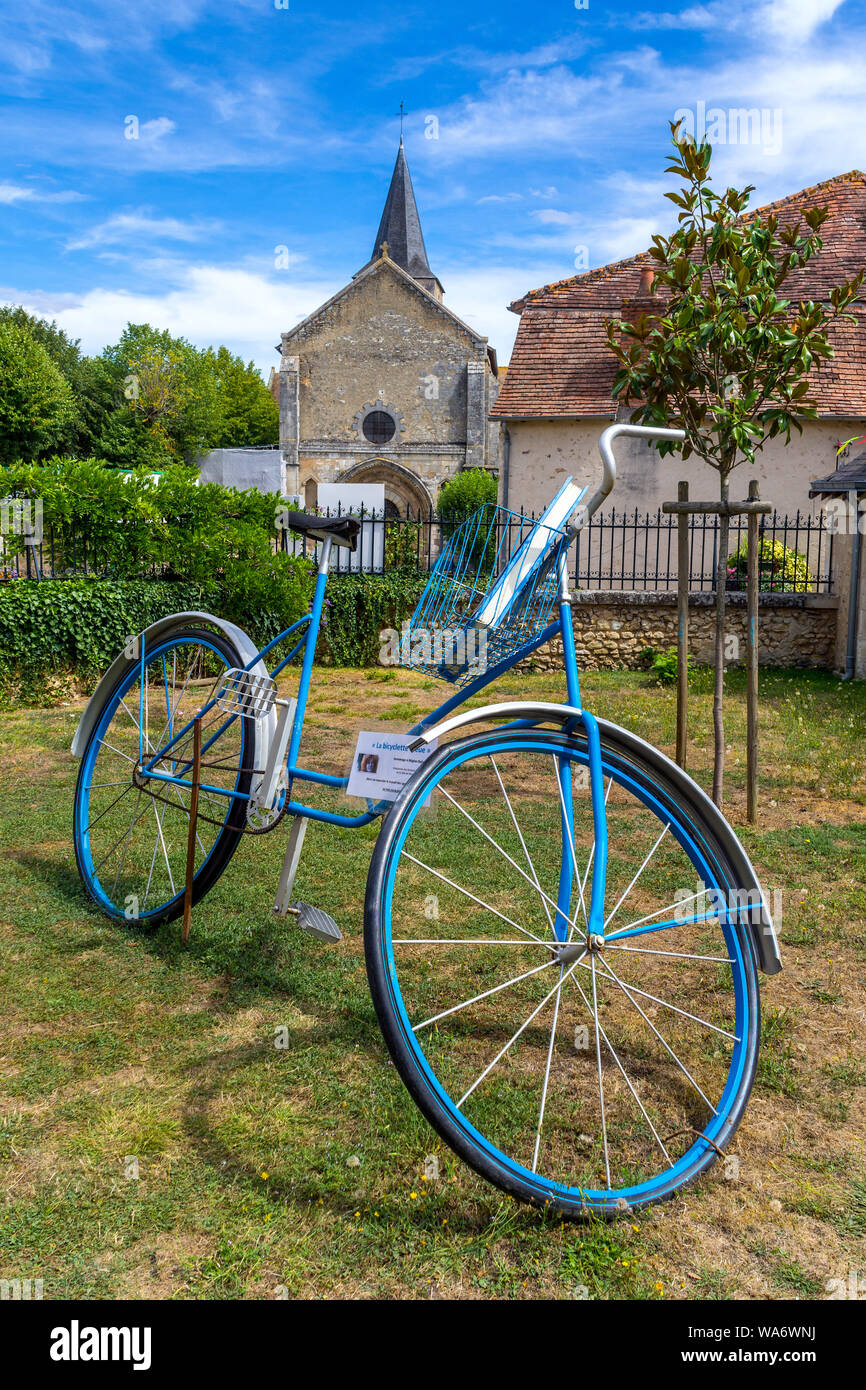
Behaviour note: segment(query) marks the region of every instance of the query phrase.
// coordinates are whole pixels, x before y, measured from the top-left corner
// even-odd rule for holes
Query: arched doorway
[[[385,514],[388,519],[406,518],[407,514],[419,519],[430,520],[433,514],[433,501],[424,483],[408,469],[392,460],[380,457],[367,460],[355,465],[340,476],[343,482],[377,482],[385,485]]]

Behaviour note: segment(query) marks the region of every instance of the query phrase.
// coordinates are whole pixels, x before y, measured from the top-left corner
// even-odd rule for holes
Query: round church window
[[[378,409],[368,412],[363,421],[362,428],[364,436],[371,444],[385,444],[393,438],[396,430],[396,423],[392,415],[385,410]]]

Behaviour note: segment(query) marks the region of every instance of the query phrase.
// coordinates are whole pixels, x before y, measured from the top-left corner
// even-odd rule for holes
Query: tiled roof
[[[641,289],[641,273],[654,265],[647,252],[528,292],[509,307],[522,316],[507,376],[492,412],[496,418],[611,416],[615,409],[611,391],[618,363],[606,345],[605,318],[631,315],[663,304],[663,292],[653,296]],[[782,223],[794,222],[811,206],[827,206],[832,214],[822,229],[824,248],[802,269],[792,272],[785,286],[785,296],[794,299],[821,299],[834,286],[866,266],[866,175],[855,170],[758,209],[763,215],[774,211]],[[856,323],[834,324],[830,334],[837,355],[813,375],[813,390],[821,415],[866,415],[866,306],[859,306]]]
[[[866,453],[862,453],[854,458],[845,462],[834,472],[821,479],[813,481],[810,485],[810,496],[846,493],[851,490],[861,492],[866,491]]]

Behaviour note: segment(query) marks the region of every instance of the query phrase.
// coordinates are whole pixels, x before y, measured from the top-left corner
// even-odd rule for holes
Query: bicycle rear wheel
[[[106,914],[136,928],[149,929],[178,916],[183,911],[189,820],[190,790],[174,783],[141,776],[140,762],[156,758],[156,771],[189,780],[192,755],[191,727],[162,755],[166,743],[183,732],[201,707],[211,699],[228,669],[244,665],[240,654],[227,636],[202,629],[181,629],[163,638],[146,656],[143,681],[139,663],[128,668],[106,695],[81,761],[75,795],[74,844],[79,874],[90,896]],[[197,824],[192,901],[199,901],[224,871],[240,840],[256,755],[256,728],[254,719],[230,717],[215,706],[205,718],[202,731],[202,783]]]
[[[426,762],[404,789],[383,824],[368,877],[365,924],[367,966],[375,1007],[390,1053],[413,1098],[443,1139],[480,1174],[513,1196],[573,1217],[591,1211],[612,1214],[668,1197],[705,1171],[730,1141],[743,1115],[755,1072],[759,1034],[757,970],[751,941],[738,909],[761,893],[729,827],[714,814],[702,793],[663,757],[623,730],[602,723],[602,752],[608,823],[606,914],[602,941],[588,939],[589,888],[594,851],[586,736],[539,729],[489,731],[446,746]],[[557,915],[563,858],[574,871],[566,924]],[[573,815],[563,822],[567,778],[572,790]]]

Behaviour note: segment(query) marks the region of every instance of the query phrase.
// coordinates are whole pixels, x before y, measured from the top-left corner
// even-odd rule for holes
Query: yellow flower
[[[267,1180],[269,1176],[269,1175],[266,1171],[262,1171],[261,1175],[262,1179]]]
[[[417,1199],[417,1193],[413,1191],[413,1192],[410,1193],[410,1199],[414,1200]]]

